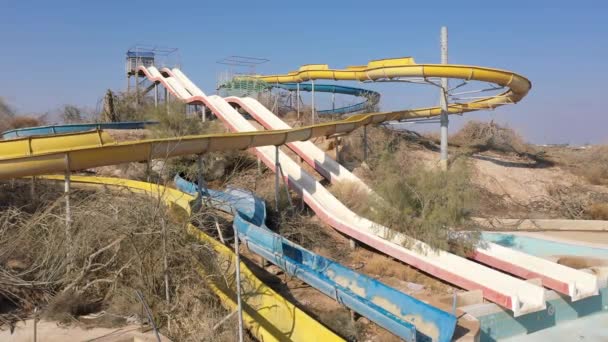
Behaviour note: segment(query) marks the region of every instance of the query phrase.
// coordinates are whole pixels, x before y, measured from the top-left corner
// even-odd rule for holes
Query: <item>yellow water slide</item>
[[[117,143],[107,139],[106,135],[100,132],[58,136],[42,138],[38,137],[29,137],[0,143],[0,179],[32,175],[39,175],[70,170],[74,171],[101,166],[128,162],[167,158],[175,156],[238,149],[242,150],[257,146],[280,145],[295,141],[304,141],[316,137],[350,133],[361,126],[399,119],[439,115],[442,111],[438,106],[407,110],[355,115],[347,119],[298,128],[273,131],[263,131],[192,136],[162,139],[152,139]],[[461,113],[476,110],[488,109],[510,103],[516,103],[524,97],[531,87],[531,82],[524,77],[509,71],[474,66],[452,65],[415,64],[412,58],[399,58],[370,61],[367,66],[349,67],[345,69],[329,69],[327,65],[309,65],[301,67],[299,71],[285,75],[267,76],[259,76],[264,80],[270,82],[296,82],[319,78],[332,79],[368,80],[395,79],[402,77],[442,77],[491,82],[501,87],[509,87],[505,92],[466,103],[451,103],[448,108],[449,113]],[[187,103],[205,102],[205,98],[194,96]]]
[[[320,342],[345,341],[343,339],[302,311],[258,279],[245,264],[241,262],[241,281],[244,301],[243,308],[243,321],[248,330],[260,341],[316,341]],[[165,204],[183,209],[190,216],[190,201],[194,200],[193,196],[174,189],[155,184],[124,179],[101,177],[72,176],[71,181],[75,183],[127,188],[134,192],[143,194],[161,199]],[[218,296],[225,307],[231,311],[236,310],[237,305],[234,281],[234,277],[229,277],[231,284],[227,284],[216,277],[210,276],[207,269],[201,265],[198,271],[212,291]],[[234,273],[234,254],[230,249],[204,233],[191,224],[187,224],[187,231],[203,243],[211,246],[217,254],[223,269],[230,275]],[[45,179],[63,180],[63,177],[51,176],[46,176]]]
[[[416,64],[412,57],[371,60],[367,65],[355,66],[350,66],[343,69],[330,69],[327,64],[310,64],[302,66],[296,71],[285,74],[257,76],[256,77],[271,84],[276,83],[296,83],[319,79],[330,80],[371,81],[390,81],[419,79],[428,82],[432,78],[447,78],[494,83],[499,86],[510,88],[502,93],[481,98],[465,103],[452,103],[448,105],[448,114],[464,113],[477,110],[492,109],[502,105],[517,103],[526,95],[531,88],[531,82],[526,78],[518,74],[504,70],[476,66],[441,64]],[[426,117],[441,115],[441,107],[427,107],[422,108],[403,110],[386,113],[378,113],[391,117],[382,121],[396,119]],[[371,114],[362,114],[350,119],[356,121]]]
[[[292,129],[191,136],[161,139],[150,139],[115,143],[106,133],[99,131],[43,137],[28,137],[14,140],[0,141],[0,179],[81,170],[100,166],[167,158],[184,155],[201,154],[214,151],[241,150],[262,146],[277,146],[296,141],[304,141],[316,137],[346,134],[362,126],[392,120],[438,115],[442,112],[438,107],[356,115],[343,120]],[[526,78],[508,71],[473,66],[417,64],[410,58],[375,60],[366,66],[350,67],[343,69],[331,69],[326,65],[304,65],[299,71],[285,75],[260,77],[271,83],[298,82],[310,79],[359,80],[369,80],[394,79],[402,77],[445,77],[490,82],[509,89],[504,93],[466,103],[449,104],[448,113],[461,113],[475,110],[490,109],[505,104],[518,102],[529,91],[531,84]],[[261,340],[267,341],[282,340],[312,340],[310,333],[319,332],[320,340],[329,341],[340,339],[265,286],[250,273],[245,271],[246,276],[261,290],[252,300],[250,310],[246,312],[246,320],[251,331]],[[170,189],[144,183],[123,180],[72,177],[75,182],[101,183],[127,187],[144,192],[160,194],[165,201],[179,205],[187,210],[188,195]],[[191,230],[213,245],[219,253],[228,256],[229,252],[225,247],[190,227]],[[234,297],[218,288],[218,294],[230,307],[234,306]],[[203,98],[193,96],[187,103],[205,102]]]

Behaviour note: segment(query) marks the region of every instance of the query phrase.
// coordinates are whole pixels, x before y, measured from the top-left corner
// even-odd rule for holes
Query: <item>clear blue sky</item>
[[[521,131],[528,140],[535,142],[608,143],[608,121],[606,107],[608,92],[608,4],[604,1],[507,1],[494,5],[492,1],[240,1],[19,1],[3,0],[0,6],[0,67],[0,93],[22,113],[45,113],[66,104],[94,107],[107,88],[122,90],[125,86],[124,55],[126,49],[136,43],[155,44],[180,48],[182,68],[205,92],[213,93],[217,73],[225,69],[214,62],[228,54],[267,57],[272,61],[259,70],[264,73],[285,72],[307,63],[326,63],[337,67],[355,64],[365,64],[368,60],[388,57],[413,56],[417,62],[439,63],[439,26],[448,25],[450,35],[450,62],[508,69],[526,75],[533,83],[532,91],[520,104],[464,117],[504,122]],[[436,91],[400,85],[372,85],[383,92],[383,110],[437,103]],[[453,118],[453,130],[462,123],[463,118]]]

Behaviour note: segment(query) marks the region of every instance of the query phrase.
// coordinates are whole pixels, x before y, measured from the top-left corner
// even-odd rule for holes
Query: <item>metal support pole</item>
[[[335,92],[332,92],[332,111],[335,111]]]
[[[340,150],[339,146],[340,142],[340,138],[339,137],[335,137],[334,140],[335,149],[335,153],[336,161],[339,163],[341,163]]]
[[[440,161],[440,165],[443,170],[447,170],[448,156],[448,125],[449,121],[448,116],[447,90],[449,86],[447,78],[441,78],[440,102],[441,110],[442,110],[440,119],[441,131],[441,137],[440,148],[441,154]],[[441,27],[441,64],[448,64],[448,34],[447,27]]]
[[[139,94],[140,96],[139,87],[139,72],[137,71],[135,75],[135,79],[136,97],[136,104],[139,104]]]
[[[206,106],[204,105],[202,105],[202,122],[206,122]]]
[[[204,184],[203,170],[204,164],[203,155],[199,153],[197,160],[197,164],[198,168],[197,173],[197,181],[199,192],[199,197],[201,201],[201,205],[202,205],[202,201],[204,194],[205,182]]]
[[[142,304],[143,309],[142,310],[142,319],[143,317],[143,313],[144,309],[148,318],[149,322],[153,329],[157,340],[159,342],[161,342],[161,340],[158,329],[155,322],[154,321],[153,316],[149,307],[145,301],[145,300],[141,291],[137,290],[136,289],[136,294],[138,298]]]
[[[280,178],[279,172],[280,174],[279,165],[280,165],[279,158],[279,145],[275,146],[275,207],[278,212],[279,208],[279,176]]]
[[[159,94],[158,87],[158,83],[155,83],[154,87],[155,89],[154,100],[155,108],[158,107],[158,100]]]
[[[165,299],[167,304],[171,303],[170,302],[169,278],[168,271],[167,245],[166,241],[167,239],[167,233],[166,229],[167,224],[163,219],[162,224],[162,243],[163,263],[164,270],[163,271],[164,275],[165,295]]]
[[[71,239],[70,233],[71,219],[70,196],[71,182],[71,177],[70,179],[71,174],[70,167],[69,156],[67,153],[65,156],[65,164],[66,168],[64,178],[64,190],[66,210],[66,217],[65,215],[67,237],[68,241]]]
[[[64,189],[65,207],[65,240],[67,244],[68,248],[67,255],[66,255],[68,262],[67,268],[70,272],[74,263],[72,252],[72,247],[71,216],[70,196],[71,182],[70,175],[71,175],[69,155],[66,153],[64,158],[65,162]]]
[[[298,81],[296,88],[296,98],[297,114],[297,118],[299,121],[300,117],[300,84]]]
[[[33,203],[36,199],[36,185],[37,179],[34,175],[31,179],[30,190],[30,194],[31,200]]]
[[[238,330],[239,342],[243,342],[243,318],[242,311],[241,288],[240,265],[239,242],[237,226],[233,224],[234,232],[236,264],[235,266],[236,274],[237,300],[238,322]]]
[[[367,126],[366,124],[363,128],[363,160],[367,162],[368,152]]]
[[[315,122],[315,95],[315,87],[314,80],[311,80],[311,97],[312,115],[312,123],[314,126]]]
[[[36,342],[37,342],[37,331],[38,313],[38,309],[37,306],[34,310],[33,328],[33,341]]]

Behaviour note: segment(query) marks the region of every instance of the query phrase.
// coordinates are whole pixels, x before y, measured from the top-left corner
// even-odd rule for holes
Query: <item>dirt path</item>
[[[67,327],[59,326],[57,322],[41,321],[37,325],[37,338],[39,341],[52,342],[77,341],[116,342],[138,341],[145,342],[150,342],[157,341],[153,331],[141,333],[139,325],[131,325],[119,328],[89,328],[85,329],[78,326],[71,326]],[[33,320],[28,320],[17,324],[13,333],[11,334],[10,330],[0,330],[0,341],[21,342],[29,342],[33,341]],[[161,335],[161,341],[166,342],[171,340]]]

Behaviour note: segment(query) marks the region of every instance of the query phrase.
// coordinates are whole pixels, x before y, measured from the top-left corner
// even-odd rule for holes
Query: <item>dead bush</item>
[[[511,128],[492,122],[482,122],[473,120],[467,122],[461,129],[450,137],[450,143],[464,147],[472,148],[476,153],[491,150],[501,152],[513,152],[518,154],[527,153],[534,153],[532,147],[525,143],[522,137]]]
[[[543,201],[548,208],[547,209],[559,212],[564,217],[571,219],[584,219],[586,210],[589,205],[591,200],[589,192],[579,186],[572,186],[568,187],[551,185],[547,187],[548,197]]]
[[[454,229],[464,229],[471,230],[470,217],[477,204],[477,193],[471,182],[470,166],[463,160],[455,161],[447,172],[436,169],[429,169],[420,164],[412,164],[407,169],[399,166],[399,155],[407,151],[392,151],[388,150],[383,155],[373,166],[375,174],[374,188],[381,199],[373,198],[370,204],[370,217],[376,222],[414,238],[425,242],[434,248],[451,251],[460,254],[465,254],[477,244],[479,234],[473,233],[465,235],[452,233]]]
[[[29,127],[34,127],[43,125],[45,123],[43,119],[29,116],[16,116],[9,120],[9,129],[15,129]]]
[[[342,202],[342,203],[355,212],[361,215],[368,213],[370,199],[368,198],[370,194],[366,189],[356,182],[346,181],[333,183],[329,189],[332,194]]]
[[[590,184],[597,185],[604,185],[608,184],[608,165],[603,165],[598,163],[599,164],[590,165],[580,170],[580,172],[583,176]]]
[[[230,341],[234,339],[233,324],[227,322],[214,331],[212,327],[227,314],[212,291],[207,288],[195,270],[202,264],[209,276],[222,278],[217,258],[209,246],[203,245],[186,234],[184,227],[185,221],[175,221],[175,214],[159,201],[124,190],[117,191],[101,190],[97,191],[74,191],[71,196],[71,223],[66,226],[64,202],[58,192],[31,214],[9,204],[0,213],[0,299],[14,303],[16,309],[10,314],[19,317],[27,317],[34,307],[42,307],[47,317],[64,321],[72,321],[82,314],[102,309],[109,315],[124,317],[141,314],[141,306],[134,294],[135,289],[142,292],[162,332],[176,340]],[[165,273],[168,277],[168,292],[166,292]]]
[[[585,210],[587,215],[590,219],[597,220],[608,220],[608,203],[594,203],[589,206]]]
[[[580,176],[586,180],[591,184],[596,185],[608,185],[608,145],[597,145],[595,146],[585,146],[584,148],[564,147],[554,147],[550,148],[548,153],[555,162],[561,166],[568,169],[575,174]]]
[[[4,132],[8,130],[16,129],[20,128],[33,127],[44,125],[45,123],[44,117],[22,116],[14,116],[2,118],[0,115],[0,133]]]

